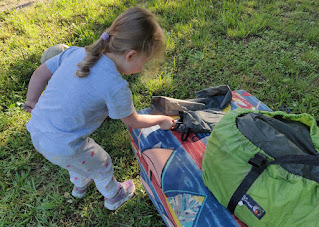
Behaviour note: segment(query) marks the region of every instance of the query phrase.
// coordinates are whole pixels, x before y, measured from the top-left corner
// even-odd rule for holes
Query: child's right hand
[[[175,122],[174,119],[168,116],[163,116],[163,120],[162,121],[159,125],[161,129],[165,130],[169,130],[173,128],[175,126]]]

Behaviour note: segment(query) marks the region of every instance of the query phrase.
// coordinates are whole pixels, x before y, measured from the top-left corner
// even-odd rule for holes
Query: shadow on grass
[[[13,105],[14,107],[17,102],[23,102],[25,99],[27,88],[30,78],[32,74],[39,64],[39,56],[35,54],[31,54],[22,60],[18,60],[14,62],[11,62],[5,74],[2,75],[2,79],[0,83],[2,87],[0,91],[0,110],[5,111]]]
[[[271,25],[250,32],[239,33],[241,20],[230,22],[237,16],[229,13],[225,7],[220,0],[206,3],[190,0],[179,2],[159,1],[141,2],[142,6],[148,7],[157,14],[167,37],[167,59],[161,67],[160,75],[156,75],[159,80],[145,85],[136,77],[131,77],[129,81],[133,90],[135,104],[139,107],[147,107],[152,95],[164,95],[176,98],[185,99],[194,97],[194,92],[207,87],[228,84],[234,89],[242,88],[254,94],[259,94],[258,98],[275,110],[281,102],[296,106],[296,110],[318,113],[318,95],[311,81],[318,82],[316,60],[319,56],[317,46],[300,60],[298,54],[308,48],[308,41],[300,42],[300,33],[286,40],[289,29],[282,34]],[[94,187],[90,188],[88,196],[83,202],[63,196],[73,188],[69,181],[67,171],[50,163],[35,151],[25,129],[20,132],[10,128],[7,139],[0,150],[1,167],[5,170],[0,174],[5,178],[0,191],[3,200],[9,209],[3,223],[9,222],[18,225],[26,221],[31,224],[50,225],[55,224],[60,225],[94,225],[107,225],[112,226],[127,225],[154,226],[164,224],[139,183],[136,197],[117,212],[104,211],[102,197]],[[138,183],[139,167],[132,151],[126,127],[118,120],[107,119],[91,137],[111,155],[115,169],[115,175],[119,181],[133,178]],[[1,83],[1,104],[4,111],[10,110],[9,105],[24,101],[28,82],[33,72],[39,65],[40,54],[35,49],[24,58],[11,61]],[[116,15],[123,11],[130,3],[124,5],[113,7],[112,19],[106,15],[93,22],[81,15],[74,16],[77,24],[73,33],[60,39],[68,45],[86,46],[96,40]],[[60,19],[62,26],[69,24],[70,20]],[[235,37],[241,35],[250,33],[245,39]],[[227,31],[227,26],[233,32],[231,38]],[[313,79],[302,83],[308,78],[309,73]],[[244,9],[239,13],[248,14]],[[265,2],[271,4],[273,0]]]

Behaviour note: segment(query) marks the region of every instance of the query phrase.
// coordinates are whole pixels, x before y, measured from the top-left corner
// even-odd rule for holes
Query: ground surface
[[[31,5],[40,3],[46,1],[44,0],[38,0],[34,1],[30,0],[5,0],[0,2],[0,12],[2,12],[10,10],[23,8]]]
[[[119,14],[128,8],[137,5],[153,11],[165,33],[165,57],[156,69],[148,65],[140,76],[126,76],[133,94],[135,109],[143,109],[149,107],[152,96],[165,96],[180,99],[195,99],[195,92],[205,88],[227,84],[233,90],[244,89],[275,110],[283,110],[292,113],[308,113],[319,119],[319,0],[259,0],[222,1],[190,0],[120,0],[30,0],[26,1],[0,0],[0,172],[0,226],[54,226],[157,227],[166,225],[152,203],[140,180],[140,167],[131,149],[130,139],[124,124],[120,120],[107,119],[91,137],[107,151],[112,158],[115,176],[121,182],[132,178],[136,186],[136,195],[117,211],[112,212],[103,208],[103,197],[95,187],[90,187],[87,197],[82,200],[73,199],[70,194],[73,188],[66,170],[52,164],[35,151],[26,126],[31,114],[22,111],[18,104],[25,102],[28,85],[32,74],[40,65],[41,54],[49,47],[58,43],[84,47],[94,42]]]

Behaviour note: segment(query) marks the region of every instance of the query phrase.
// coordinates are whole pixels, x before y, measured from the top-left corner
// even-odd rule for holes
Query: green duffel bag
[[[272,112],[237,109],[227,113],[214,128],[207,143],[202,166],[204,183],[222,205],[226,207],[248,226],[258,227],[263,226],[312,226],[319,226],[319,130],[315,118],[307,114],[288,114],[284,112]]]

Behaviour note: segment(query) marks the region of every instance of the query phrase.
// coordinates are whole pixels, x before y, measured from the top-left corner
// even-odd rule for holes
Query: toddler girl
[[[102,123],[108,117],[115,119],[120,119],[126,124],[134,128],[143,128],[158,125],[165,130],[171,129],[174,124],[173,118],[162,115],[140,115],[136,113],[132,100],[132,94],[126,81],[121,77],[121,73],[127,75],[134,74],[140,72],[145,62],[154,57],[163,48],[163,34],[153,15],[147,10],[136,7],[126,11],[118,17],[107,31],[103,33],[100,39],[91,45],[84,48],[78,47],[70,47],[60,54],[50,59],[43,64],[33,73],[29,85],[25,104],[27,107],[26,111],[31,112],[31,119],[27,124],[35,149],[51,162],[69,171],[71,181],[74,185],[72,195],[78,198],[84,197],[88,186],[94,181],[97,188],[105,198],[104,206],[112,211],[116,209],[133,196],[135,188],[132,180],[121,183],[117,182],[113,175],[113,167],[109,154],[89,137]]]

